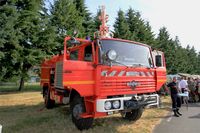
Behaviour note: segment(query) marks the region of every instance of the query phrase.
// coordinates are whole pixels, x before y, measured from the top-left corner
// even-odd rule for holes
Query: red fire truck
[[[92,125],[94,118],[103,117],[115,113],[121,113],[122,118],[132,121],[138,120],[141,116],[145,107],[153,105],[158,105],[159,101],[159,97],[156,93],[166,81],[166,71],[164,55],[161,51],[152,51],[151,47],[142,43],[114,38],[109,33],[108,28],[106,24],[107,16],[105,13],[104,6],[102,9],[100,19],[102,23],[99,32],[96,33],[93,41],[89,40],[72,37],[64,37],[64,50],[62,54],[53,56],[52,58],[43,62],[41,66],[41,85],[43,88],[43,94],[45,106],[49,109],[54,107],[55,103],[64,104],[69,104],[71,113],[72,119],[77,128],[81,130],[85,129],[89,129]]]

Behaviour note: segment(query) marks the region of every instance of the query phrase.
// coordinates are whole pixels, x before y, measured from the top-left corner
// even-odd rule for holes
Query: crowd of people
[[[167,84],[168,89],[169,88],[171,96],[172,102],[172,108],[175,117],[178,117],[182,115],[179,111],[179,110],[181,106],[184,102],[200,102],[200,79],[194,79],[190,77],[189,78],[183,77],[180,78],[182,79],[178,79],[175,77],[174,76],[171,82]],[[187,101],[184,100],[186,99]]]
[[[189,97],[189,99],[190,97],[189,102],[200,102],[200,79],[198,79],[188,78],[187,83],[188,83],[188,87],[190,92],[189,95],[190,93]]]

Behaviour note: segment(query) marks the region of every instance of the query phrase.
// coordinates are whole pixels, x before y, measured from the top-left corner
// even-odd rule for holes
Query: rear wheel
[[[88,128],[92,127],[93,122],[93,118],[81,118],[80,115],[85,112],[85,108],[83,99],[78,95],[76,95],[73,99],[71,103],[70,104],[71,114],[73,123],[74,123],[79,130],[90,129]]]
[[[123,112],[122,115],[123,118],[131,121],[137,121],[142,115],[143,111],[143,107],[139,107],[141,108],[131,110],[131,112]]]
[[[55,103],[55,101],[50,98],[50,92],[48,88],[46,88],[43,93],[44,101],[45,107],[48,109],[50,109],[54,107]]]

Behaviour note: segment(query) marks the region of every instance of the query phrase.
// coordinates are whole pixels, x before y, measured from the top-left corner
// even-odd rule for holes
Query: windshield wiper
[[[146,64],[139,63],[135,63],[130,66],[132,67],[145,67],[149,69],[151,68],[145,65]]]
[[[117,61],[113,61],[113,63],[116,63],[127,67],[127,68],[131,67],[127,65]],[[111,61],[111,63],[112,63],[112,62]]]

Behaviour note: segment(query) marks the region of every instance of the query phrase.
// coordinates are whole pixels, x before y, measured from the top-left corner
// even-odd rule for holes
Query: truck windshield
[[[117,41],[113,40],[101,40],[101,52],[102,50],[101,57],[103,57],[104,57],[107,52],[112,49],[113,50],[115,50],[117,54],[117,56],[116,60],[112,62],[112,65],[116,65],[121,66],[123,65],[131,67],[137,66],[142,67],[142,66],[147,67],[152,67],[152,59],[150,54],[150,50],[149,48],[145,46],[132,43],[128,42]],[[103,58],[102,58],[101,63],[108,65],[109,63],[109,61]]]

